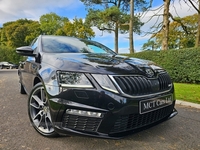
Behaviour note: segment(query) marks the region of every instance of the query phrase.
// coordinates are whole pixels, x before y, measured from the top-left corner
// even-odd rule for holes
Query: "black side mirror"
[[[37,55],[33,53],[33,49],[29,46],[25,46],[17,48],[16,47],[16,52],[21,55],[26,56],[35,56]]]

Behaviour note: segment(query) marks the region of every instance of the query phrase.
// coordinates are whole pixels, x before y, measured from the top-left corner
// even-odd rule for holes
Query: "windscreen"
[[[110,54],[115,55],[115,51],[114,53],[112,50],[105,46],[97,42],[92,41],[88,40],[78,39],[69,37],[61,36],[43,36],[42,39],[42,48],[44,52],[51,53],[106,53]]]

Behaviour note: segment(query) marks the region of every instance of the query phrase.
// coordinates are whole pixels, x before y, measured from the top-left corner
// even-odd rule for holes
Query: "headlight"
[[[86,76],[82,73],[69,72],[59,71],[57,72],[58,76],[59,85],[60,83],[61,87],[72,88],[93,88],[92,84],[90,82]]]
[[[106,90],[117,93],[119,92],[117,90],[110,79],[107,75],[93,74],[92,75],[101,87]]]

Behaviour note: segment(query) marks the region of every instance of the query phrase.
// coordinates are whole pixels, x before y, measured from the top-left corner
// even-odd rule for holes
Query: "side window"
[[[31,45],[31,48],[35,51],[37,49],[38,45],[38,38],[34,39]]]

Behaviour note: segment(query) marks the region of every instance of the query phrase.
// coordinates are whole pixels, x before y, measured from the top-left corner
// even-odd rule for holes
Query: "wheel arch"
[[[39,83],[41,82],[42,84],[42,82],[41,78],[37,77],[34,78],[33,86],[34,86]]]

